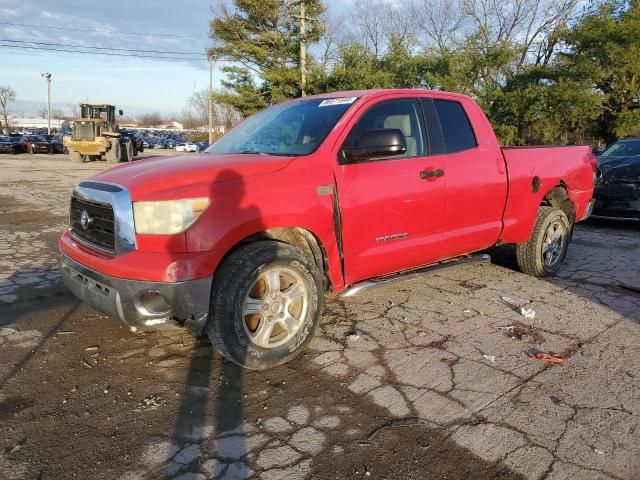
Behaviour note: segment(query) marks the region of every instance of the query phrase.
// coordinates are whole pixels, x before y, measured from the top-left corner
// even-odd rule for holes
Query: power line
[[[203,52],[191,52],[169,51],[147,50],[106,47],[83,45],[71,44],[57,43],[43,42],[7,39],[0,39],[0,42],[19,43],[25,43],[38,45],[42,45],[50,47],[66,47],[79,48],[103,50],[108,50],[130,52],[132,52],[166,54],[193,55],[197,55],[201,56],[207,54]]]
[[[4,22],[0,22],[0,25],[16,26],[51,29],[73,31],[103,33],[114,35],[144,36],[161,37],[186,38],[203,38],[192,35],[166,34],[129,32],[122,32],[99,29],[87,29],[64,27],[51,26],[43,25],[20,23]]]
[[[93,52],[63,49],[43,47],[35,47],[23,45],[16,45],[0,44],[0,47],[20,49],[25,49],[43,51],[63,52],[80,54],[99,55],[126,57],[146,58],[160,60],[173,60],[190,61],[201,60],[196,58],[177,57],[165,56],[157,56],[137,54],[130,54],[110,52]]]

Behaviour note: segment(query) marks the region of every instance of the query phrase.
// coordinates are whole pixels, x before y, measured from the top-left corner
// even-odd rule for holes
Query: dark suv
[[[38,153],[51,153],[51,146],[49,142],[43,137],[39,135],[26,135],[22,137],[21,143],[29,154]]]
[[[19,153],[23,153],[25,150],[24,146],[20,143],[21,141],[20,137],[10,136],[2,136],[0,139],[0,153],[10,153],[14,154]]]

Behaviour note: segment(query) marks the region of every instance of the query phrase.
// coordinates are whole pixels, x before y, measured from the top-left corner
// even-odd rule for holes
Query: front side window
[[[394,100],[384,101],[369,108],[357,122],[349,134],[345,142],[345,147],[355,147],[363,133],[369,130],[388,129],[399,129],[405,138],[407,150],[404,154],[394,156],[391,158],[404,158],[424,156],[426,151],[426,143],[421,120],[420,108],[416,100],[409,99]]]
[[[310,154],[317,149],[341,117],[357,99],[354,97],[329,99],[317,98],[284,103],[272,106],[255,114],[229,131],[206,150],[207,153],[238,153],[294,156]]]
[[[453,153],[474,148],[478,145],[470,122],[462,106],[459,102],[446,100],[434,99],[434,103],[441,126],[443,135],[446,153]]]

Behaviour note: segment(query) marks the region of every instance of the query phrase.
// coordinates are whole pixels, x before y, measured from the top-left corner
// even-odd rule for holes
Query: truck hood
[[[203,153],[151,158],[121,165],[106,170],[91,178],[94,180],[114,183],[128,188],[133,202],[150,198],[159,199],[165,191],[170,198],[170,192],[177,193],[181,190],[223,182],[231,178],[245,178],[273,172],[284,168],[296,157],[290,156],[274,156],[254,154],[211,154]]]

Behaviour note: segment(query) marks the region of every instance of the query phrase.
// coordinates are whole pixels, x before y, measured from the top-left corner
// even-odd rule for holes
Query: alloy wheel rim
[[[553,267],[560,261],[563,253],[566,241],[566,228],[561,222],[556,220],[548,226],[543,240],[542,249],[542,253],[544,265],[548,267]]]
[[[297,334],[304,322],[309,304],[309,293],[302,278],[299,273],[292,269],[284,267],[272,267],[263,271],[253,283],[245,296],[242,307],[242,318],[245,331],[252,343],[259,347],[266,349],[276,348],[286,343]]]

